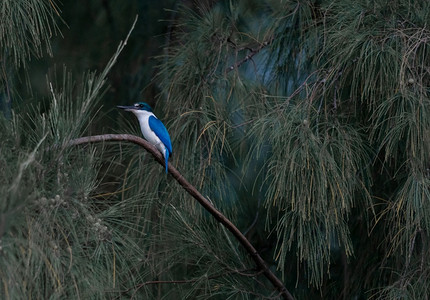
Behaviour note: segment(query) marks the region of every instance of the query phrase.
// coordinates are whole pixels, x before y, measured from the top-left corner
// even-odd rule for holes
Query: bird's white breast
[[[135,114],[139,121],[142,133],[144,137],[147,141],[153,145],[164,155],[166,150],[164,145],[162,142],[150,127],[149,124],[149,117],[154,116],[155,118],[155,115],[151,112],[150,112],[143,110],[133,110],[131,111]]]

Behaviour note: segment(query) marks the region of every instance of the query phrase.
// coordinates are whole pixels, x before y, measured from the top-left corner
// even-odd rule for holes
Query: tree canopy
[[[70,141],[88,135],[108,133],[129,133],[142,136],[134,116],[114,111],[114,106],[146,100],[166,126],[172,139],[173,155],[170,161],[212,205],[229,218],[252,244],[270,268],[296,299],[427,299],[430,268],[427,258],[430,226],[430,47],[430,4],[425,1],[304,0],[106,1],[99,2],[38,0],[3,0],[0,4],[0,128],[0,294],[2,298],[181,299],[276,299],[281,297],[236,238],[183,190],[148,153],[137,146],[116,142],[70,147]]]

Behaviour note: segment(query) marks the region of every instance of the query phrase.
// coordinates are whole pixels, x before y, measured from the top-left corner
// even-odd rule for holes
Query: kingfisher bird
[[[154,114],[151,107],[147,103],[143,102],[138,102],[131,106],[117,106],[117,108],[124,109],[125,111],[129,111],[135,114],[138,119],[142,133],[144,137],[148,142],[156,147],[163,155],[165,159],[165,166],[166,174],[168,171],[168,159],[172,152],[172,146],[170,137],[168,132],[164,125]]]

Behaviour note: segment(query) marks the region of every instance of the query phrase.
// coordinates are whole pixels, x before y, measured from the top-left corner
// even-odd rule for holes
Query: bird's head
[[[133,112],[138,111],[145,111],[152,112],[152,108],[145,102],[138,102],[130,106],[117,106],[117,108],[119,108],[124,109],[124,110]]]

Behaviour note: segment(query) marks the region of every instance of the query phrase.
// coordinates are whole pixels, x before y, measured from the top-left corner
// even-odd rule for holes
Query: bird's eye
[[[141,108],[145,106],[143,104],[139,104],[140,109]]]

